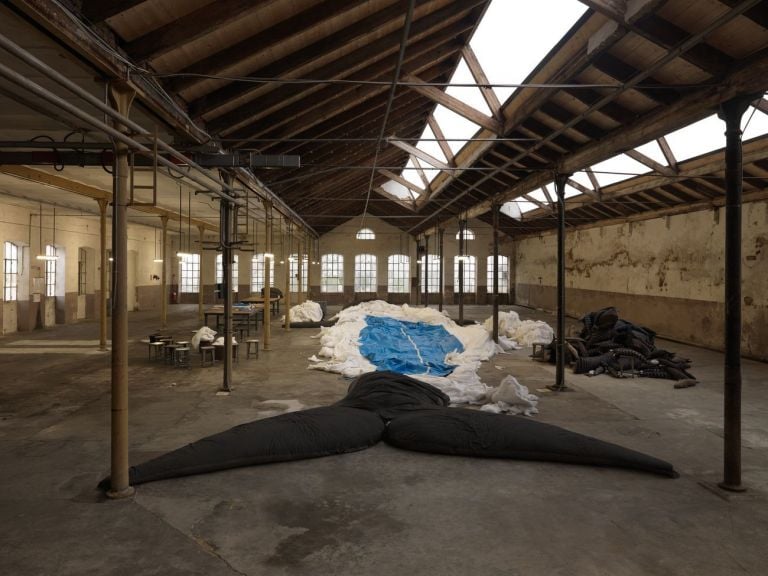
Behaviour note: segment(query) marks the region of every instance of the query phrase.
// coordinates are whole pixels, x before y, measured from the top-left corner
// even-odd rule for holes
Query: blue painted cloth
[[[463,347],[460,341],[441,326],[428,324],[421,322],[408,322],[385,317],[366,316],[366,326],[360,333],[359,341],[361,354],[382,371],[390,371],[403,374],[428,374],[438,376],[447,376],[456,367],[445,362],[446,355],[452,351],[463,352]]]

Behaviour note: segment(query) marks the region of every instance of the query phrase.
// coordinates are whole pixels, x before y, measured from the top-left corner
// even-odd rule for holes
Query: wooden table
[[[233,328],[244,327],[250,336],[251,325],[255,334],[258,330],[258,326],[259,316],[263,314],[263,305],[256,304],[246,308],[232,307],[232,314]],[[205,325],[213,328],[209,323],[209,318],[215,318],[215,327],[216,333],[220,332],[222,326],[224,314],[224,310],[223,306],[214,306],[204,311],[204,321]]]
[[[263,305],[266,299],[264,296],[254,295],[247,297],[240,300],[242,302],[252,304],[259,304]],[[270,300],[272,315],[275,316],[279,315],[280,311],[280,305],[281,297],[272,297],[268,300]]]

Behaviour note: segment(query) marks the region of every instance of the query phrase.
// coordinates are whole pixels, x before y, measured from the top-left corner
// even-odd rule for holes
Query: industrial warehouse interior
[[[14,576],[154,574],[247,575],[763,575],[768,561],[768,88],[768,1],[746,0],[6,0],[0,3],[0,240],[3,252],[0,359],[0,573]]]

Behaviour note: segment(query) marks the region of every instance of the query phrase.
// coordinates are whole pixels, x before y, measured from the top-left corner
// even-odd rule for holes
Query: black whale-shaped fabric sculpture
[[[437,388],[404,375],[391,372],[373,372],[360,376],[351,383],[347,396],[334,405],[290,413],[242,424],[195,442],[131,468],[128,479],[132,485],[170,478],[247,466],[340,454],[364,449],[382,440],[394,446],[410,450],[443,454],[548,461],[628,468],[670,477],[678,477],[671,464],[644,454],[551,425],[530,420],[524,417],[493,414],[470,409],[448,408],[449,398]],[[109,478],[100,483],[101,488],[109,488]]]

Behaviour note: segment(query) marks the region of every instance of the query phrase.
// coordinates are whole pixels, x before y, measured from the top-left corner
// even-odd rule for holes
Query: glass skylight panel
[[[568,198],[580,195],[581,193],[582,192],[568,184],[566,184],[565,187],[564,194],[565,198]]]
[[[528,196],[537,200],[547,205],[549,202],[546,196],[542,190],[538,189],[528,193]],[[555,194],[552,186],[550,189],[550,195],[554,198]]]
[[[573,173],[570,178],[580,184],[587,188],[592,189],[594,188],[594,186],[585,170],[581,170]]]
[[[393,180],[389,180],[381,186],[383,190],[396,197],[400,199],[412,199],[409,189],[404,186],[398,182]]]
[[[460,140],[470,139],[479,129],[478,125],[457,114],[441,105],[437,105],[434,114],[435,119],[438,123],[447,139],[455,139],[448,142],[450,148],[455,155],[466,144]],[[459,139],[459,141],[454,140]]]
[[[491,112],[479,88],[467,86],[451,86],[446,89],[446,93],[460,100],[486,115],[490,116]],[[463,57],[450,81],[451,84],[474,84],[475,81]]]
[[[492,84],[506,84],[522,82],[561,38],[586,11],[585,5],[577,0],[547,0],[543,2],[528,2],[522,10],[521,3],[508,0],[492,0],[470,43],[487,77]],[[502,103],[512,94],[514,88],[494,87],[495,92]]]
[[[521,219],[522,214],[518,205],[516,202],[506,202],[500,207],[500,212],[512,218],[519,220]]]
[[[706,118],[676,131],[670,133],[665,137],[678,161],[686,160],[725,147],[725,123],[714,114]]]
[[[659,163],[666,166],[668,162],[661,149],[661,148],[656,140],[653,140],[636,148],[637,151]]]
[[[422,133],[420,141],[417,147],[435,158],[442,161],[447,162],[447,160],[441,149],[439,144],[435,140],[435,136],[428,124]],[[424,164],[423,160],[421,164]]]
[[[745,140],[768,134],[768,114],[762,112],[751,106],[743,116],[742,126],[744,131],[743,138]]]
[[[609,159],[594,165],[591,168],[597,180],[601,186],[605,186],[631,178],[639,174],[643,174],[648,172],[652,169],[644,165],[623,154],[620,154]]]
[[[518,199],[514,202],[516,202],[522,214],[529,212],[538,208],[539,206],[531,202],[524,199]]]

